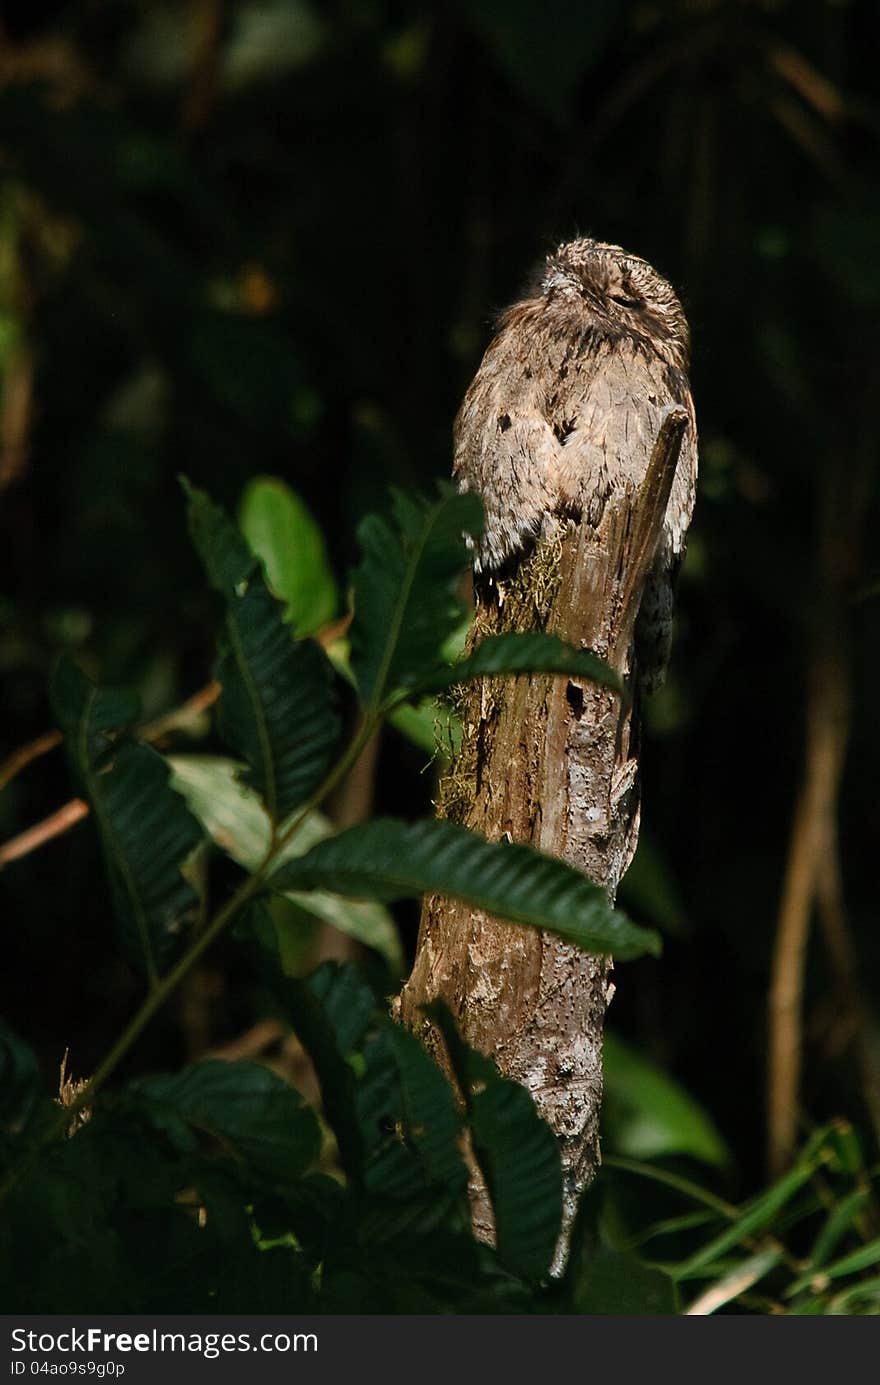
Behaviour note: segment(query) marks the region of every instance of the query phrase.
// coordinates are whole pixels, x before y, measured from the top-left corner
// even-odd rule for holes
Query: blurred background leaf
[[[287,617],[299,637],[314,634],[332,621],[338,610],[337,584],[330,566],[322,533],[304,503],[292,488],[276,478],[257,477],[245,487],[239,507],[239,522],[251,548],[264,563],[269,584],[273,592],[286,603]]]

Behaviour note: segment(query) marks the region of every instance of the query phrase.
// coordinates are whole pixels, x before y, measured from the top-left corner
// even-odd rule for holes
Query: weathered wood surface
[[[555,1267],[561,1269],[580,1195],[592,1179],[599,1163],[598,1128],[602,1091],[602,1037],[605,1012],[613,990],[609,959],[587,954],[554,935],[507,923],[460,903],[434,895],[424,901],[415,965],[399,1001],[400,1018],[421,1035],[449,1072],[440,1038],[420,1010],[438,996],[448,1004],[468,1042],[492,1058],[502,1072],[524,1084],[560,1141],[564,1181],[564,1227]],[[636,848],[639,820],[637,713],[631,700],[584,681],[556,676],[522,675],[515,678],[484,678],[461,690],[459,707],[464,730],[461,750],[441,782],[436,812],[490,838],[529,843],[574,865],[614,895]],[[479,591],[471,644],[503,631],[545,629],[602,656],[631,683],[634,623],[644,582],[655,552],[687,417],[683,409],[671,408],[664,417],[642,486],[612,491],[597,525],[564,517],[549,518],[540,542],[507,579],[494,580]],[[472,1185],[473,1228],[481,1239],[492,1241],[491,1209],[476,1173]]]

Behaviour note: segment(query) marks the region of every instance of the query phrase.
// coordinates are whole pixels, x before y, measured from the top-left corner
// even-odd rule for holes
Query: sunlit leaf
[[[167,757],[173,773],[172,781],[214,841],[247,871],[254,871],[264,858],[271,839],[271,823],[258,795],[241,781],[238,763],[220,756],[180,755]],[[348,899],[323,889],[304,892],[286,891],[284,896],[312,916],[329,923],[383,955],[394,975],[402,971],[403,955],[397,927],[389,911],[378,902]],[[294,859],[333,834],[332,822],[315,809],[305,816],[278,856],[279,862]]]
[[[281,606],[268,590],[258,562],[231,521],[206,495],[186,484],[191,534],[213,585],[222,593],[226,604],[226,640],[217,671],[223,690],[219,707],[221,732],[229,745],[248,762],[247,780],[260,794],[273,821],[279,823],[315,789],[323,777],[339,735],[339,720],[335,709],[332,668],[319,644],[311,640],[293,640]]]
[[[274,477],[257,477],[247,484],[240,503],[239,522],[251,549],[263,562],[270,589],[286,604],[286,617],[299,636],[310,635],[326,626],[335,616],[338,606],[338,592],[321,531],[299,495],[283,481]]]

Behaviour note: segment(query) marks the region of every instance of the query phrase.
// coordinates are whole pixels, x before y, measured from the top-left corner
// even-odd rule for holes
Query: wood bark
[[[399,1017],[419,1034],[450,1072],[441,1038],[422,1013],[422,1007],[439,996],[448,1004],[466,1041],[493,1059],[502,1073],[525,1084],[560,1143],[563,1174],[563,1230],[553,1270],[561,1272],[580,1195],[594,1177],[599,1161],[598,1127],[602,1090],[602,1037],[605,1012],[613,991],[610,959],[588,954],[555,935],[515,925],[443,896],[425,898],[414,967],[399,999]],[[611,900],[636,848],[639,821],[638,712],[633,700],[582,680],[548,675],[521,675],[514,678],[488,677],[460,689],[462,747],[441,782],[436,812],[490,838],[529,843],[577,867],[606,889]],[[598,523],[548,516],[540,542],[506,579],[496,579],[479,590],[471,646],[494,632],[544,629],[605,658],[632,686],[633,630],[644,583],[654,557],[687,419],[684,409],[673,407],[664,416],[643,483],[611,492]],[[490,1201],[475,1169],[471,1187],[474,1234],[491,1243],[493,1231]]]

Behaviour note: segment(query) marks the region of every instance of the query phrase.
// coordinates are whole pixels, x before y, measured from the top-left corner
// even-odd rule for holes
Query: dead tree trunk
[[[525,1084],[560,1143],[564,1183],[563,1233],[554,1268],[562,1270],[578,1200],[597,1170],[604,1014],[613,989],[608,958],[590,955],[554,935],[510,924],[442,896],[425,899],[414,968],[400,998],[400,1018],[421,1035],[449,1072],[440,1037],[420,1011],[437,996],[446,1001],[468,1042],[492,1058],[503,1073]],[[635,850],[640,819],[636,721],[632,702],[591,683],[545,675],[522,675],[515,678],[485,678],[462,689],[460,707],[464,733],[460,752],[441,783],[436,812],[490,838],[529,843],[578,867],[607,890],[612,899]],[[611,493],[598,526],[561,517],[550,520],[539,543],[508,580],[496,582],[478,598],[472,643],[503,631],[545,629],[602,656],[629,681],[632,673],[633,629],[644,582],[654,556],[686,422],[684,410],[674,408],[664,417],[643,485]],[[482,1240],[493,1241],[491,1207],[477,1175],[471,1184],[474,1231]]]

